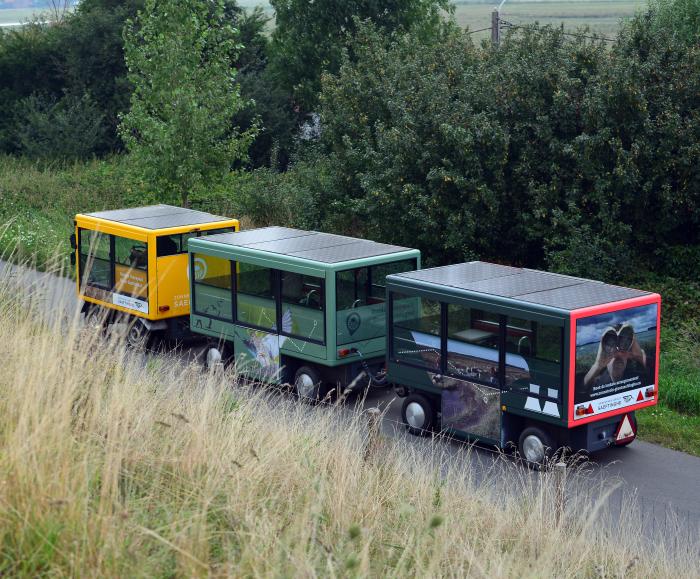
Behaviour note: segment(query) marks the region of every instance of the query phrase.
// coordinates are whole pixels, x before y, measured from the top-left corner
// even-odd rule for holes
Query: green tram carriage
[[[388,276],[389,297],[387,370],[389,380],[405,398],[401,412],[409,431],[416,434],[436,429],[503,447],[516,443],[526,460],[539,464],[555,448],[594,451],[613,445],[626,445],[636,437],[635,410],[657,403],[660,303],[658,294],[557,274],[479,262],[471,262]]]
[[[207,352],[208,361],[234,360],[239,370],[250,379],[273,383],[293,383],[300,397],[312,399],[323,397],[329,387],[342,389],[366,373],[360,381],[383,385],[386,341],[386,275],[417,269],[420,265],[420,251],[344,236],[278,227],[269,227],[189,240],[191,293],[191,329],[219,342]]]

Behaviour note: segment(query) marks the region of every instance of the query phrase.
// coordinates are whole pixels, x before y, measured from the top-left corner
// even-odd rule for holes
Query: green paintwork
[[[280,352],[286,356],[330,367],[340,366],[358,362],[360,355],[353,353],[343,357],[338,355],[338,349],[358,349],[366,359],[386,356],[386,304],[379,303],[336,312],[336,272],[415,258],[420,269],[420,252],[415,249],[332,264],[212,241],[206,238],[194,238],[188,241],[189,252],[214,256],[242,263],[318,277],[325,279],[325,318],[321,312],[283,302],[282,307],[283,316],[289,310],[292,322],[292,333],[301,337],[287,337],[281,341]],[[214,288],[197,284],[194,291],[196,310],[191,313],[191,328],[195,332],[232,343],[236,357],[241,355],[244,363],[251,362],[249,349],[246,344],[262,338],[257,328],[252,329],[229,321],[211,318],[201,314],[207,306],[213,311],[230,312],[230,290]],[[272,300],[237,293],[238,318],[251,324],[268,327],[271,334],[276,316]]]

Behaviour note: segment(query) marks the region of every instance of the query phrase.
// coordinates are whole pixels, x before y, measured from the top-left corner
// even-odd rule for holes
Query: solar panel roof
[[[229,218],[215,215],[205,212],[162,204],[150,206],[97,212],[86,214],[89,216],[152,230],[189,225],[194,225],[229,220]]]
[[[458,264],[395,274],[393,278],[419,281],[453,288],[470,292],[485,294],[566,310],[572,310],[647,295],[651,292],[617,286],[596,281],[523,268],[519,268],[482,262],[469,262]]]
[[[409,251],[409,248],[380,243],[368,240],[332,234],[279,227],[267,227],[258,229],[213,235],[206,238],[206,243],[217,243],[235,247],[240,247],[304,259],[311,261],[329,264],[364,258]]]

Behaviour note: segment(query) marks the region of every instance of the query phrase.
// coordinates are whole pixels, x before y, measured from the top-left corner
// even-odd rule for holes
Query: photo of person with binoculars
[[[640,369],[645,372],[646,366],[646,353],[640,346],[636,338],[633,326],[627,322],[617,327],[608,327],[604,332],[599,344],[596,360],[584,377],[584,385],[589,386],[593,385],[598,386],[622,380],[640,374]]]
[[[655,304],[590,317],[579,321],[577,327],[576,368],[576,384],[577,398],[596,398],[617,391],[648,385],[653,381],[655,360],[655,349],[657,325],[657,308]]]

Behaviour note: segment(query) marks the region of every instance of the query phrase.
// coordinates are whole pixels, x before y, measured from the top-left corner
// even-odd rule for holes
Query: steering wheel
[[[362,302],[362,300],[358,298],[353,303],[351,307],[353,309],[359,306]]]

